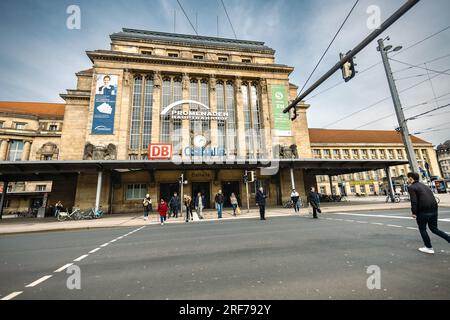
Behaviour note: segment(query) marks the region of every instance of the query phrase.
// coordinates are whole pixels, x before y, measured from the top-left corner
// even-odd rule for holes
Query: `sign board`
[[[148,159],[151,160],[168,160],[172,159],[172,145],[170,144],[149,144],[148,147]]]
[[[96,84],[96,90],[94,104],[94,109],[92,127],[92,134],[104,134],[111,135],[114,131],[114,120],[115,116],[116,100],[118,79],[118,75],[109,75],[101,74],[97,75]]]
[[[274,119],[274,126],[273,131],[276,136],[285,137],[292,136],[292,124],[288,113],[283,113],[283,109],[288,105],[288,95],[287,91],[286,86],[282,85],[271,85],[272,99],[272,108]]]

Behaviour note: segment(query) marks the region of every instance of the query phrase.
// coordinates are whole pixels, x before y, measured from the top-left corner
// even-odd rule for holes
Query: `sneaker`
[[[165,223],[161,223],[161,226],[165,225],[163,224]]]
[[[434,254],[435,253],[433,248],[422,247],[424,248],[419,248],[418,250],[424,253],[430,254]]]
[[[147,221],[148,219],[148,217],[144,217],[144,220]]]

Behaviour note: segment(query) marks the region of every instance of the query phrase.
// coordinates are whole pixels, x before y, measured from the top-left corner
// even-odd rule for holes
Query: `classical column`
[[[30,156],[31,145],[32,141],[24,141],[24,148],[22,153],[22,157],[21,160],[24,161],[28,161]]]
[[[0,150],[0,161],[6,160],[7,156],[8,147],[9,141],[9,139],[3,139],[2,141],[1,139]]]
[[[190,130],[190,121],[186,119],[184,119],[181,126],[182,130],[182,160],[186,160],[190,159],[190,156],[186,156],[184,152],[185,148],[191,145],[191,140],[190,142],[191,137]],[[182,80],[182,99],[187,101],[190,97],[190,91],[189,93],[190,85],[190,79],[188,74],[184,72]],[[183,112],[189,112],[190,108],[190,105],[186,103],[187,104],[183,104],[182,109],[183,107]]]
[[[264,159],[272,158],[272,146],[271,123],[270,121],[271,117],[271,103],[268,101],[271,101],[271,98],[269,98],[267,81],[264,79],[260,79],[261,99],[261,103],[260,107],[261,117],[262,122],[261,126],[263,129],[263,133],[264,137],[262,137],[262,146],[261,154]]]
[[[161,74],[157,71],[154,75],[153,103],[152,118],[152,132],[151,143],[156,143],[160,142],[161,119],[162,103],[161,99],[162,85],[162,81]]]
[[[240,78],[236,78],[235,82],[236,102],[237,137],[237,155],[238,159],[245,159],[247,154],[246,150],[247,148],[245,140],[245,128],[243,102],[242,90],[241,85],[242,87],[242,82]]]
[[[214,75],[211,75],[209,81],[210,103],[209,107],[210,107],[211,112],[217,112],[217,105],[216,84],[216,79]],[[211,147],[217,147],[218,145],[218,122],[217,120],[213,120],[212,122],[211,120],[211,135],[210,133],[211,141]],[[225,87],[224,85],[224,89],[225,91]]]

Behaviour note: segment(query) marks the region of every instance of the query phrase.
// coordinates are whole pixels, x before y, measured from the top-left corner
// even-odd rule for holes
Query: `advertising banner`
[[[288,113],[282,113],[283,109],[288,105],[288,94],[285,85],[271,85],[272,95],[272,108],[274,119],[274,127],[273,131],[276,136],[285,137],[292,136],[292,126],[290,118]]]
[[[118,75],[109,75],[101,74],[97,75],[96,84],[96,92],[95,96],[92,129],[92,134],[113,134],[114,130],[114,124],[116,100],[118,79]]]

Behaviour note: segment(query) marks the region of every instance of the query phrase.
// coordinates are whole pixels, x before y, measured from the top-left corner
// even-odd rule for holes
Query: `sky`
[[[76,87],[76,72],[90,68],[92,64],[84,51],[110,48],[110,34],[129,28],[193,34],[193,29],[175,0],[1,0],[0,5],[0,101],[63,102],[59,94]],[[289,65],[295,68],[289,79],[301,88],[356,0],[223,0],[229,15],[238,39],[263,41],[276,51],[276,63]],[[409,47],[450,25],[450,0],[422,0],[379,37],[390,37],[386,44],[404,47],[392,59],[391,64],[405,114],[408,118],[450,103],[450,28],[413,47]],[[393,130],[398,126],[383,65],[380,63],[371,69],[360,73],[348,83],[343,82],[340,70],[305,99],[310,106],[308,114],[309,127],[320,128]],[[385,20],[403,4],[406,0],[360,0],[325,57],[313,75],[307,87],[338,62],[339,53],[351,50],[365,37],[373,31],[366,25],[372,14],[366,11],[373,5],[379,7],[381,21]],[[179,0],[200,35],[235,38],[220,0]],[[410,132],[436,145],[450,139],[450,106],[408,122]],[[357,70],[361,71],[381,61],[380,53],[376,51],[377,44],[375,39],[355,59]],[[66,12],[69,5],[78,5],[81,13],[80,29],[69,30],[65,24],[70,14]],[[402,62],[428,69],[411,68]],[[174,11],[176,20],[174,31]]]

